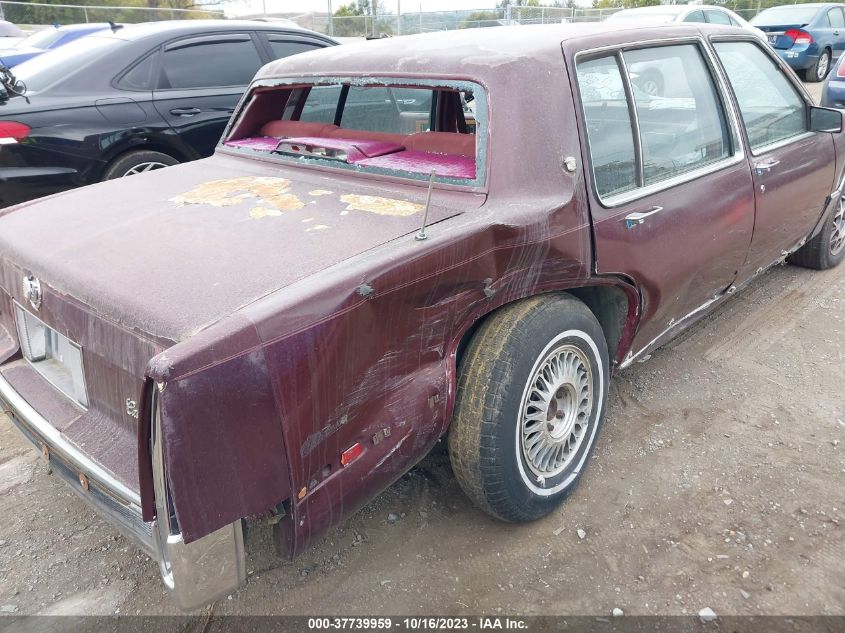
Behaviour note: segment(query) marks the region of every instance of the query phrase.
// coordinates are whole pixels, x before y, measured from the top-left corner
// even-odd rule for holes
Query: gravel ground
[[[274,557],[268,525],[252,523],[248,548],[249,583],[238,592],[195,614],[200,629],[210,614],[478,614],[610,614],[616,607],[626,614],[693,614],[706,607],[721,615],[845,615],[845,319],[845,267],[821,273],[780,265],[678,339],[614,378],[606,423],[583,482],[566,503],[546,519],[524,526],[503,525],[471,507],[454,480],[443,445],[381,496],[292,563]],[[43,466],[6,419],[0,415],[0,604],[3,614],[177,614],[161,585],[155,565],[91,511]]]

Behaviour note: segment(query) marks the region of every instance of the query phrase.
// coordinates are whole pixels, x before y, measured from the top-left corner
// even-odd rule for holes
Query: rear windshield
[[[761,26],[804,25],[812,21],[814,17],[819,11],[818,7],[806,8],[791,6],[782,6],[764,10],[750,21],[753,25]]]
[[[28,93],[37,93],[70,76],[83,69],[89,64],[102,56],[109,55],[126,41],[115,38],[91,35],[76,40],[56,49],[50,50],[34,58],[15,66],[14,75],[26,84]]]
[[[475,185],[481,183],[485,156],[486,94],[480,86],[467,82],[427,83],[418,79],[412,80],[391,79],[390,83],[362,84],[360,80],[327,79],[311,84],[273,81],[273,85],[255,85],[223,142],[224,147],[237,151],[256,152],[286,160],[420,179],[429,179],[433,172],[437,181]]]
[[[56,27],[51,27],[40,30],[34,33],[23,40],[16,46],[20,48],[28,47],[39,48],[47,48],[60,38],[61,33]]]

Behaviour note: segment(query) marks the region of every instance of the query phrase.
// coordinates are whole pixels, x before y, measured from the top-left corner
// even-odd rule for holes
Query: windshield
[[[17,48],[24,48],[28,47],[44,49],[49,47],[60,38],[61,32],[56,28],[51,27],[36,32],[26,38],[17,44]]]
[[[26,84],[28,93],[34,93],[42,91],[63,79],[79,71],[89,64],[102,56],[111,54],[125,42],[121,39],[92,35],[74,41],[57,49],[49,51],[39,56],[15,66],[14,71],[15,76]]]
[[[814,17],[819,10],[818,7],[807,8],[792,6],[781,6],[767,9],[756,16],[750,21],[752,25],[761,26],[796,25],[805,25],[812,21]]]
[[[611,15],[605,20],[606,22],[631,23],[663,23],[672,22],[677,18],[678,12],[658,12],[622,11]]]

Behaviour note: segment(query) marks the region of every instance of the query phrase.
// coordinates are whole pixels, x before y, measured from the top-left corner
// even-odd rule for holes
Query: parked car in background
[[[708,23],[742,28],[765,40],[767,36],[761,31],[753,27],[741,17],[724,7],[705,5],[660,5],[620,10],[604,20],[608,24],[628,24],[636,26],[683,23]],[[676,64],[672,65],[664,60],[659,60],[654,63],[633,65],[631,69],[631,79],[635,86],[647,94],[653,96],[663,96],[668,83],[667,79],[684,73],[684,69]]]
[[[823,85],[820,100],[820,106],[845,109],[845,53],[833,62],[831,69]]]
[[[160,168],[210,155],[241,95],[259,67],[274,59],[335,44],[330,38],[310,31],[249,21],[209,21],[192,20],[140,24],[93,34],[17,66],[13,74],[27,86],[26,98],[12,97],[0,106],[0,138],[8,139],[0,147],[0,207],[71,188]]]
[[[292,57],[264,66],[241,101],[212,158],[53,196],[0,213],[0,407],[74,490],[157,559],[164,583],[186,609],[229,593],[246,578],[243,517],[268,519],[279,551],[294,556],[410,469],[444,437],[457,480],[476,506],[507,522],[533,521],[553,511],[573,489],[588,465],[607,406],[610,377],[689,327],[772,266],[785,260],[816,269],[835,267],[845,256],[842,112],[816,107],[794,74],[759,37],[731,28],[700,24],[624,29],[579,24],[468,29],[367,42]],[[655,98],[626,86],[631,65],[662,62],[683,67],[671,97]],[[403,128],[403,109],[358,109],[385,98],[385,88],[413,105],[430,104],[424,129]],[[542,93],[542,105],[525,116],[527,94],[514,88],[513,77]],[[474,130],[465,121],[464,102],[476,104]]]
[[[624,9],[608,16],[604,21],[613,24],[620,24],[625,23],[638,26],[684,22],[707,23],[743,28],[764,39],[766,34],[751,25],[739,15],[723,7],[717,6],[691,4],[687,5],[662,5]]]
[[[9,68],[40,55],[47,51],[60,47],[86,35],[111,28],[120,29],[118,25],[113,26],[107,23],[100,24],[84,24],[60,26],[54,26],[39,30],[20,41],[11,48],[0,48],[0,63]]]
[[[26,34],[18,27],[13,23],[0,19],[0,49],[3,49],[11,47],[15,45],[25,38]]]
[[[809,82],[819,82],[824,80],[830,69],[831,61],[837,59],[845,49],[845,5],[829,3],[814,3],[810,4],[784,5],[765,9],[751,20],[751,24],[765,32],[771,45],[786,62],[795,70],[802,73],[803,78]]]

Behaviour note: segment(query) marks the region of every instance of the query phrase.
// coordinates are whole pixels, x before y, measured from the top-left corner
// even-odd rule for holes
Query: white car
[[[722,7],[706,5],[659,5],[621,10],[609,16],[604,22],[616,24],[629,24],[633,26],[639,26],[685,22],[695,22],[717,24],[742,28],[752,33],[768,43],[767,35],[761,30],[753,26],[733,12]],[[648,95],[656,97],[670,96],[671,86],[667,86],[666,78],[676,73],[684,73],[682,68],[669,68],[662,64],[637,64],[632,67],[632,80],[635,86]]]
[[[605,21],[609,23],[627,23],[645,25],[650,25],[662,23],[668,24],[678,22],[696,22],[736,26],[750,31],[765,41],[768,41],[764,32],[750,24],[737,14],[723,7],[707,5],[659,5],[638,8],[624,9],[609,16]]]

